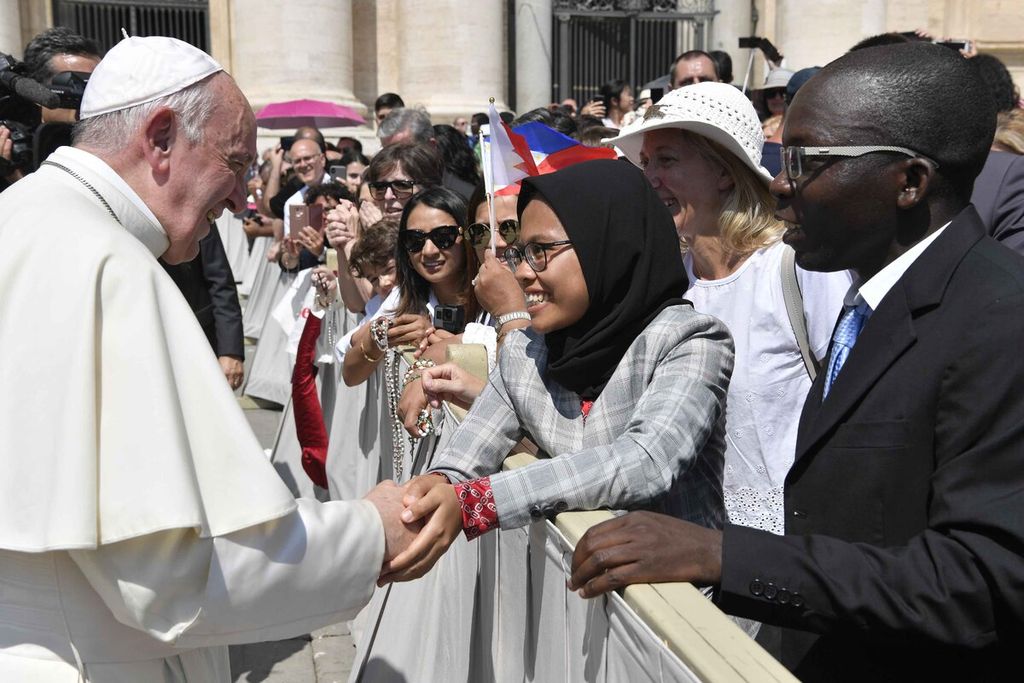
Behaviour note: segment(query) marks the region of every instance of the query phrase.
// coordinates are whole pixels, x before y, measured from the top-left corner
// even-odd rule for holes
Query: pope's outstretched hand
[[[406,524],[399,518],[404,509],[402,499],[405,491],[389,479],[375,486],[364,498],[375,505],[383,523],[385,535],[385,562],[389,562],[404,551],[412,542],[423,525],[423,521],[418,521]]]

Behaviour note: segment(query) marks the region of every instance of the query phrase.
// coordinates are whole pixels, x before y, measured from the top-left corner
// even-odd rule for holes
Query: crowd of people
[[[457,630],[451,604],[472,613],[480,558],[473,544],[567,511],[613,509],[624,513],[590,530],[574,551],[569,584],[586,599],[637,582],[691,581],[797,676],[809,680],[1001,679],[1024,632],[1024,368],[1013,351],[1024,320],[1024,165],[1020,98],[1005,66],[990,54],[962,54],[908,33],[873,36],[826,66],[792,71],[776,66],[752,94],[733,85],[728,56],[688,50],[670,65],[665,92],[612,79],[580,108],[573,100],[502,118],[510,130],[536,123],[621,158],[580,161],[494,191],[488,184],[481,113],[436,126],[427,112],[387,92],[374,103],[379,152],[306,126],[260,152],[251,108],[233,81],[209,55],[172,38],[126,38],[103,56],[90,40],[56,28],[33,41],[25,55],[51,70],[91,72],[69,146],[60,147],[34,173],[13,165],[10,131],[0,126],[5,185],[0,198],[0,378],[0,452],[6,471],[0,529],[0,583],[22,586],[26,599],[0,592],[0,672],[12,680],[229,680],[224,645],[291,636],[352,617],[369,602],[376,624],[359,642],[359,676],[374,681],[374,658],[411,679],[432,639],[392,635]],[[237,390],[284,405],[281,433],[268,462],[235,400]],[[541,456],[528,466],[502,472],[505,456],[523,448]],[[430,674],[454,678],[470,664],[464,651]],[[485,374],[456,361],[463,353],[479,353]],[[256,355],[244,369],[243,335],[258,340]]]

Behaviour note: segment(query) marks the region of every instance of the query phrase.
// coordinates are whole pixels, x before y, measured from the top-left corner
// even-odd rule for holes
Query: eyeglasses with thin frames
[[[802,146],[782,146],[780,150],[781,165],[790,181],[796,181],[805,173],[804,159],[813,158],[853,158],[873,153],[895,153],[914,158],[921,158],[937,169],[939,167],[936,162],[922,154],[908,148],[895,146],[822,146],[818,147]]]
[[[390,187],[395,198],[402,199],[406,198],[412,195],[415,189],[416,181],[408,180],[396,180],[392,181],[373,181],[368,183],[371,197],[377,201],[385,199],[387,189]]]
[[[461,236],[462,229],[456,225],[437,226],[429,232],[409,229],[402,232],[400,236],[404,247],[411,253],[418,253],[423,249],[428,238],[439,250],[445,250],[451,248]]]
[[[517,245],[511,245],[506,248],[503,258],[510,269],[515,271],[524,260],[537,273],[542,272],[548,267],[548,251],[558,247],[572,244],[572,240],[559,240],[551,242],[529,242],[521,246]]]

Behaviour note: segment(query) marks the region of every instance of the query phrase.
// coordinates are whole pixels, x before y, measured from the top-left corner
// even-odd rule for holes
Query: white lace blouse
[[[785,306],[781,278],[781,259],[786,246],[781,242],[753,253],[731,276],[717,280],[698,280],[693,273],[692,255],[683,256],[691,285],[685,295],[697,311],[711,314],[726,323],[735,341],[736,359],[727,399],[724,500],[729,522],[782,534],[784,529],[783,484],[794,457],[798,421],[810,383]],[[852,279],[848,271],[833,273],[808,272],[797,267],[811,347],[817,358],[825,357],[833,328]]]

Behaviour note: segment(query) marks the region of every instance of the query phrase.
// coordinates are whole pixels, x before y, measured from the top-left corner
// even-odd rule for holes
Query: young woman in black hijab
[[[409,482],[403,521],[425,521],[425,529],[405,553],[386,565],[382,581],[409,580],[425,573],[462,530],[471,538],[494,528],[515,528],[562,511],[604,508],[651,508],[716,529],[723,521],[721,486],[724,442],[724,403],[733,360],[732,342],[724,325],[677,298],[687,287],[672,218],[639,169],[616,160],[581,163],[553,174],[524,180],[518,206],[521,224],[520,244],[505,251],[525,292],[532,321],[530,329],[512,332],[503,344],[497,368],[445,451],[438,455],[428,473]],[[549,457],[510,472],[500,472],[502,460],[523,436],[531,438]],[[447,398],[444,374],[423,372],[424,390],[438,398]]]

